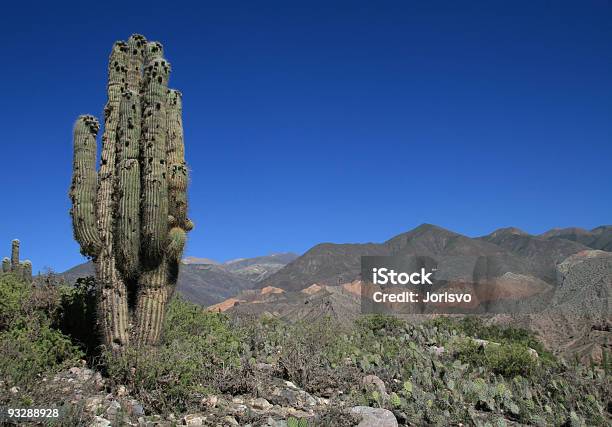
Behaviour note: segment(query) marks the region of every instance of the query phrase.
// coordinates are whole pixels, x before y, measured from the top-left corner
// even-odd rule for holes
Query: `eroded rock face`
[[[558,287],[555,293],[552,310],[566,314],[579,314],[585,316],[591,316],[595,318],[606,318],[611,314],[612,292],[612,253],[596,250],[583,251],[569,257],[557,266],[557,277]]]

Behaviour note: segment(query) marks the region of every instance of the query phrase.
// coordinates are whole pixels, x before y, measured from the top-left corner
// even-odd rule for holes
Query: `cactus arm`
[[[88,256],[95,257],[101,249],[101,242],[96,223],[95,200],[97,185],[96,160],[96,138],[99,128],[99,123],[95,117],[88,115],[82,115],[75,121],[73,140],[73,166],[72,181],[69,194],[72,204],[70,212],[72,219],[74,239],[80,244],[82,254]]]
[[[139,146],[141,111],[139,98],[137,94],[129,90],[123,93],[119,109],[119,123],[117,131],[116,154],[117,169],[116,174],[116,187],[117,207],[115,230],[115,253],[118,267],[125,278],[135,278],[139,270],[140,232],[140,198],[141,188],[140,179]]]
[[[145,52],[147,44],[145,37],[139,34],[134,34],[127,40],[128,54],[127,85],[127,89],[136,93],[139,92],[141,83]]]
[[[19,268],[20,263],[19,260],[19,251],[20,241],[16,239],[14,239],[13,241],[12,239],[11,256],[11,270],[16,272]]]
[[[116,267],[116,262],[113,246],[114,217],[113,213],[114,205],[113,195],[115,188],[116,150],[116,132],[119,119],[119,108],[121,100],[121,95],[126,86],[127,70],[127,44],[123,42],[115,42],[109,59],[108,76],[108,99],[105,109],[105,125],[102,139],[103,143],[96,201],[98,229],[102,244],[101,250],[96,261],[96,276],[99,293],[99,320],[105,343],[115,350],[119,350],[129,343],[128,324],[127,290],[124,282]]]
[[[154,57],[147,65],[144,72],[142,107],[143,116],[142,125],[141,152],[142,194],[141,215],[142,245],[144,256],[143,261],[149,266],[154,266],[161,262],[168,229],[168,193],[166,151],[166,124],[167,116],[166,109],[167,85],[170,69],[168,62],[161,58]],[[159,44],[151,42],[147,45],[156,49]]]
[[[25,260],[25,261],[21,263],[21,272],[23,280],[27,283],[31,283],[32,281],[32,264],[29,260]]]
[[[188,232],[187,217],[187,197],[188,171],[185,159],[184,140],[182,118],[182,94],[176,90],[170,90],[168,93],[167,105],[168,103],[168,123],[167,127],[168,131],[167,151],[168,165],[168,185],[169,213],[174,219],[174,223],[170,226],[179,226]]]
[[[11,262],[9,258],[8,257],[4,257],[2,261],[2,272],[5,273],[9,273],[11,270]]]

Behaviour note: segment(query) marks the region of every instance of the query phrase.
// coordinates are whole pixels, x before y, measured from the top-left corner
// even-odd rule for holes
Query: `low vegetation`
[[[43,374],[53,373],[77,364],[84,355],[83,351],[69,336],[62,333],[57,327],[62,316],[61,305],[63,292],[71,292],[68,288],[49,286],[33,287],[16,274],[0,274],[0,376],[3,382],[2,392],[13,389],[20,390],[21,404],[31,404],[35,394],[40,386],[40,380]],[[2,405],[6,403],[8,396],[2,396]]]
[[[93,287],[86,281],[73,288],[47,285],[32,288],[9,274],[0,277],[0,369],[3,380],[1,403],[6,405],[12,398],[8,390],[15,385],[22,390],[34,390],[41,377],[77,364],[85,356],[102,371],[111,390],[121,385],[150,412],[178,414],[197,409],[206,395],[217,394],[260,396],[273,378],[281,378],[292,382],[312,395],[330,398],[329,411],[321,415],[322,424],[335,425],[343,416],[343,410],[357,404],[391,409],[400,423],[443,425],[463,423],[469,425],[504,425],[509,421],[533,425],[603,425],[609,422],[609,407],[612,400],[609,374],[596,367],[570,365],[545,351],[534,335],[525,330],[491,325],[474,318],[457,319],[439,318],[417,325],[387,316],[364,316],[353,325],[341,327],[331,319],[291,323],[268,316],[256,319],[233,319],[223,314],[209,312],[175,297],[169,305],[161,345],[144,351],[131,350],[119,356],[103,352],[96,355],[92,343],[83,338],[74,317],[91,318]],[[361,383],[365,375],[376,375],[386,385],[384,389]]]

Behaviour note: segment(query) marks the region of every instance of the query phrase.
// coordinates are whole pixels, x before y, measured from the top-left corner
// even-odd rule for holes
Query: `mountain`
[[[534,276],[543,280],[554,280],[554,260],[561,259],[586,247],[576,243],[549,241],[515,232],[502,233],[498,231],[496,236],[491,235],[484,238],[471,238],[431,224],[423,224],[410,231],[394,237],[382,243],[346,244],[325,243],[316,246],[266,279],[259,282],[258,287],[270,286],[292,291],[304,289],[313,284],[334,285],[359,280],[362,256],[379,256],[402,255],[429,256],[442,261],[455,257],[486,257],[490,260],[491,274],[501,275],[507,272]],[[453,266],[449,264],[447,273],[453,275],[465,274],[474,270],[467,266]],[[511,243],[514,238],[523,239],[522,243]],[[521,245],[525,245],[530,248],[524,251]]]
[[[558,228],[552,229],[540,235],[540,237],[547,239],[564,239],[580,243],[593,249],[608,251],[612,251],[612,225],[603,225],[590,230],[575,227],[565,228]]]
[[[222,265],[226,270],[249,280],[255,283],[263,280],[282,268],[287,264],[298,258],[298,255],[293,253],[281,253],[251,258],[244,258],[227,261]]]
[[[206,306],[218,303],[242,291],[253,288],[257,282],[282,268],[286,263],[296,258],[297,254],[287,253],[283,253],[265,256],[229,261],[225,263],[219,263],[210,259],[189,257],[182,261],[177,286],[177,291],[190,301]],[[94,267],[92,261],[75,266],[60,275],[69,283],[74,283],[78,278],[94,275]]]
[[[564,260],[571,255],[590,248],[583,244],[561,238],[548,239],[542,236],[534,236],[515,228],[510,227],[499,229],[490,234],[479,239],[496,245],[530,261],[538,269],[537,276],[548,281],[553,281],[556,277],[556,265]]]

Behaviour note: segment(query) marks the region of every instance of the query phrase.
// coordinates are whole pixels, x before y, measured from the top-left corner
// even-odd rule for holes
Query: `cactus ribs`
[[[116,352],[133,342],[137,345],[156,344],[159,340],[166,304],[174,289],[187,233],[194,225],[187,217],[187,194],[188,172],[184,152],[181,92],[168,88],[170,65],[163,57],[163,46],[157,42],[147,42],[142,35],[132,35],[127,42],[119,41],[114,44],[108,66],[108,100],[104,110],[104,127],[100,167],[96,173],[96,138],[100,127],[96,118],[90,115],[79,116],[74,127],[74,149],[72,182],[70,192],[74,237],[79,243],[83,254],[93,258],[96,268],[96,280],[99,293],[99,325],[105,344]]]

